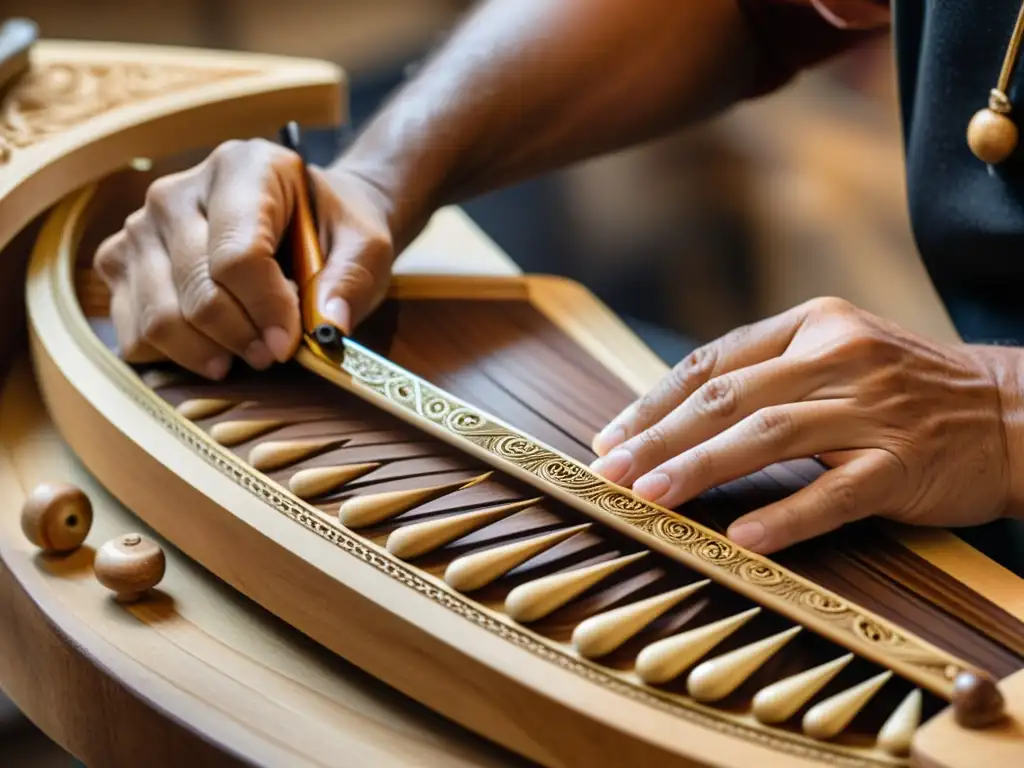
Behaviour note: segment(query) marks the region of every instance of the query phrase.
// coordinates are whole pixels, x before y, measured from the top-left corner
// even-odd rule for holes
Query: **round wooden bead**
[[[985,107],[977,112],[970,121],[967,133],[967,141],[972,153],[986,164],[993,165],[1003,162],[1013,153],[1017,146],[1019,138],[1016,124],[1006,115]]]
[[[93,519],[93,512],[90,500],[82,490],[72,485],[63,483],[42,483],[33,489],[23,504],[21,519],[22,530],[29,541],[47,553],[68,553],[80,547],[89,533]]]
[[[955,677],[951,701],[956,721],[961,725],[968,728],[981,728],[993,723],[1002,717],[1004,712],[1004,697],[993,679],[985,675],[965,670]]]
[[[122,602],[130,602],[136,600],[145,592],[154,587],[162,580],[165,570],[165,556],[161,547],[154,542],[138,534],[128,533],[111,540],[104,544],[97,553],[94,562],[94,571],[99,582],[115,593],[116,598]]]

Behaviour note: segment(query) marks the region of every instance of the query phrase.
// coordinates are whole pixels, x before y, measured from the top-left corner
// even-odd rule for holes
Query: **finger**
[[[123,282],[127,274],[124,255],[127,238],[126,234],[122,228],[116,233],[106,238],[97,249],[93,263],[94,269],[112,292],[116,284]]]
[[[637,479],[632,488],[637,496],[669,508],[674,508],[711,488],[748,475],[771,464],[832,451],[874,447],[870,426],[850,399],[832,399],[763,408],[717,435],[669,460]]]
[[[126,223],[129,240],[134,251],[128,278],[131,308],[141,339],[164,354],[167,358],[200,375],[217,380],[222,379],[230,368],[231,358],[228,351],[190,326],[182,315],[172,277],[170,262],[159,240],[147,221],[136,213]]]
[[[601,431],[593,442],[593,450],[601,457],[613,449],[661,420],[698,389],[712,379],[734,370],[748,367],[783,354],[789,345],[807,311],[799,307],[750,325],[737,328],[718,339],[696,350],[670,370],[647,394],[630,405]]]
[[[267,143],[266,147],[247,144],[242,150],[231,144],[221,148],[210,180],[207,206],[209,267],[211,279],[235,299],[251,320],[267,347],[278,361],[283,362],[293,354],[300,341],[300,324],[298,300],[276,259],[276,253],[295,202],[297,185],[304,183],[301,164],[295,154]]]
[[[388,289],[394,255],[392,244],[381,232],[382,228],[351,207],[335,211],[336,225],[326,233],[328,240],[328,261],[316,282],[317,301],[322,313],[349,335],[384,300]],[[328,182],[324,180],[316,169],[311,169],[316,187],[329,189]],[[320,194],[320,200],[332,200],[332,194]]]
[[[120,281],[112,287],[110,306],[110,314],[115,333],[119,355],[125,362],[137,364],[156,362],[166,359],[164,355],[142,340],[131,304],[131,292],[127,281]]]
[[[814,392],[820,385],[826,371],[812,359],[800,357],[776,357],[751,366],[718,376],[707,382],[664,418],[628,440],[594,463],[593,469],[612,482],[627,485],[672,458],[706,441],[760,410],[771,406],[798,402]]]
[[[769,554],[799,542],[825,534],[846,524],[870,516],[890,513],[889,504],[903,477],[902,465],[890,452],[881,450],[869,450],[857,453],[855,458],[822,474],[812,483],[787,498],[736,519],[728,529],[728,536],[740,546],[764,554]]]
[[[190,178],[183,174],[159,179],[147,191],[147,211],[158,227],[158,233],[169,256],[174,284],[183,317],[192,327],[235,355],[242,357],[253,367],[262,371],[275,361],[257,329],[235,298],[211,278],[207,252],[209,227],[200,207],[201,180],[194,172]]]
[[[384,247],[354,230],[339,233],[339,244],[333,250],[329,261],[316,280],[316,287],[318,302],[325,316],[341,328],[346,334],[350,334],[385,298],[390,280],[391,255],[389,248]]]

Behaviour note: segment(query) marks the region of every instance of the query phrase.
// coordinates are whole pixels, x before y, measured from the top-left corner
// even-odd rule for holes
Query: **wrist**
[[[1008,475],[1008,499],[1004,516],[1024,519],[1024,350],[1014,347],[971,345],[971,349],[990,373],[997,388],[1006,455],[1006,463]]]

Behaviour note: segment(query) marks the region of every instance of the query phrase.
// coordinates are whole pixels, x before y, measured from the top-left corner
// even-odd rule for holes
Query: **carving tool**
[[[302,160],[305,182],[298,191],[295,209],[290,228],[290,238],[292,277],[298,287],[303,335],[308,346],[319,355],[335,362],[340,362],[344,352],[344,331],[322,315],[319,309],[319,292],[318,277],[326,262],[320,245],[316,206],[315,183],[310,173],[298,125],[293,121],[282,128],[280,134],[281,143],[287,148],[297,153]]]

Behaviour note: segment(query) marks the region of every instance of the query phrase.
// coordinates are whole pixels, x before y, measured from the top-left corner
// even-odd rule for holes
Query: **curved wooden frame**
[[[74,299],[72,264],[89,196],[88,191],[65,202],[45,226],[31,264],[28,292],[35,371],[50,413],[66,441],[86,465],[123,504],[144,514],[147,523],[209,570],[273,613],[371,674],[478,733],[545,765],[573,765],[602,759],[612,744],[622,759],[702,764],[708,755],[725,756],[728,765],[819,765],[823,762],[851,765],[890,765],[900,761],[791,734],[778,734],[694,703],[686,716],[625,693],[631,686],[602,684],[600,676],[580,674],[504,638],[432,595],[410,588],[400,574],[380,568],[369,553],[347,556],[332,541],[295,525],[267,500],[238,490],[243,477],[227,475],[187,446],[113,380],[109,366],[127,368],[94,338],[89,346],[81,340],[92,333]]]

